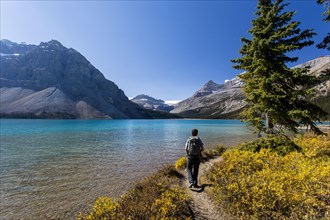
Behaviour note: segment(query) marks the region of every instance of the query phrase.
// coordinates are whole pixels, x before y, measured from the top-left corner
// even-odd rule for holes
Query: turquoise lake
[[[0,213],[1,219],[72,219],[83,210],[90,209],[95,199],[101,196],[119,197],[144,177],[157,171],[157,169],[168,163],[173,163],[180,157],[185,155],[184,145],[193,128],[197,128],[206,148],[212,149],[219,144],[231,146],[256,137],[252,130],[238,120],[0,120],[1,141],[0,156],[1,200]]]

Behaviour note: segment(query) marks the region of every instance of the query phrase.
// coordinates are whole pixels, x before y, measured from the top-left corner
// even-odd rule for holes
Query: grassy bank
[[[204,156],[205,161],[223,154],[223,161],[218,164],[214,164],[213,168],[207,173],[207,179],[203,178],[202,182],[206,181],[214,187],[207,187],[206,192],[210,194],[219,209],[226,211],[225,216],[230,216],[234,219],[330,219],[330,141],[329,136],[317,137],[305,135],[296,137],[293,142],[284,137],[271,137],[240,145],[233,149],[225,151],[224,146],[219,146],[214,150],[205,151]],[[105,219],[193,219],[194,213],[188,194],[182,183],[183,177],[179,170],[184,168],[186,164],[186,158],[180,158],[175,165],[166,166],[155,174],[146,178],[126,194],[115,200],[109,197],[102,197],[96,200],[92,210],[86,214],[82,214],[77,218],[82,220]]]
[[[179,185],[182,175],[172,166],[166,166],[155,174],[146,178],[141,182],[137,184],[134,188],[118,199],[115,200],[109,197],[102,197],[96,200],[92,211],[85,215],[82,214],[77,218],[81,220],[118,219],[190,219],[191,213],[188,202],[189,202],[188,197]]]

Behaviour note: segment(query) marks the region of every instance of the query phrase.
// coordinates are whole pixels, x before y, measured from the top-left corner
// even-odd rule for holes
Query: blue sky
[[[250,37],[248,32],[256,10],[257,0],[198,1],[70,1],[1,1],[1,27],[0,38],[20,43],[38,44],[53,39],[59,40],[64,46],[74,48],[83,55],[110,80],[116,83],[125,93],[129,98],[141,94],[146,94],[165,100],[181,100],[189,97],[209,80],[222,84],[224,80],[233,78],[242,71],[233,70],[231,60],[240,56],[238,52],[242,45],[240,41],[241,37]],[[329,30],[329,25],[322,21],[323,6],[316,4],[316,0],[291,0],[286,10],[293,10],[298,11],[293,20],[300,21],[302,29],[311,28],[319,34],[314,38],[314,42],[320,42]],[[294,53],[299,59],[298,64],[329,53],[328,51],[316,49],[314,45]]]

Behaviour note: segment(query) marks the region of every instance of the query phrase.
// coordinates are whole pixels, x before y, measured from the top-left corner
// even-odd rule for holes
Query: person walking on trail
[[[188,138],[186,143],[185,145],[185,149],[187,153],[188,161],[187,159],[187,164],[188,180],[190,184],[189,187],[190,188],[194,187],[199,188],[198,183],[198,171],[202,156],[201,157],[201,152],[204,148],[202,140],[198,137],[198,130],[196,129],[192,129],[192,136]]]

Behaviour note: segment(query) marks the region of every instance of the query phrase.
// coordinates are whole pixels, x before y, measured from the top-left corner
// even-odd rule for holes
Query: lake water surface
[[[252,140],[256,135],[238,120],[0,120],[1,139],[0,158],[0,170],[1,196],[0,215],[1,219],[74,219],[79,212],[90,208],[97,197],[104,196],[118,197],[147,175],[152,173],[165,164],[173,163],[180,157],[185,155],[184,144],[192,128],[197,128],[206,148],[215,148],[217,144],[234,145],[246,140]]]

